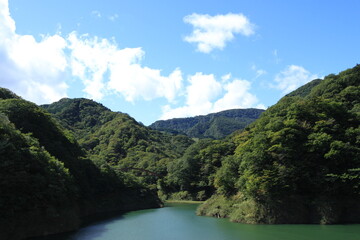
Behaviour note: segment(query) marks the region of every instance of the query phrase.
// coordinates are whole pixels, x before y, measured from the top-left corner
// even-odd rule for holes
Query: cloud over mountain
[[[312,80],[319,78],[319,76],[315,74],[312,74],[307,70],[304,67],[295,65],[291,65],[286,67],[283,71],[276,75],[275,80],[274,79],[275,85],[272,86],[280,90],[285,94],[290,92],[294,90]]]
[[[188,77],[188,81],[189,85],[187,87],[185,96],[186,100],[183,106],[174,107],[167,105],[163,107],[163,114],[161,119],[166,119],[183,117],[187,117],[206,114],[234,108],[246,108],[255,107],[265,109],[264,105],[260,103],[256,96],[250,92],[252,83],[246,80],[234,79],[229,75],[222,76],[220,80],[217,80],[213,74],[196,73],[196,74]]]
[[[177,95],[182,86],[182,71],[177,68],[166,77],[161,74],[160,70],[141,65],[145,52],[140,48],[119,48],[114,40],[90,36],[86,34],[80,35],[74,32],[64,37],[59,33],[43,36],[38,42],[33,35],[21,35],[16,33],[15,21],[9,13],[8,1],[0,0],[0,69],[2,73],[1,86],[9,88],[28,99],[39,104],[52,102],[66,96],[69,84],[79,80],[84,86],[83,90],[87,97],[100,101],[106,94],[115,93],[122,95],[128,101],[134,101],[138,99],[151,100],[155,98],[164,98],[171,102]]]
[[[59,32],[53,34],[41,35],[39,39],[32,35],[17,34],[15,21],[11,16],[7,0],[0,0],[0,70],[2,74],[0,81],[0,86],[8,88],[27,99],[38,104],[50,103],[67,96],[74,86],[84,92],[84,96],[99,101],[108,96],[122,95],[122,100],[133,103],[137,101],[151,101],[159,98],[165,100],[160,103],[163,109],[163,118],[193,116],[232,108],[263,107],[255,95],[251,93],[251,82],[235,78],[227,74],[218,79],[214,74],[198,72],[189,75],[184,79],[182,70],[177,67],[164,75],[161,69],[149,67],[144,64],[145,51],[141,47],[131,48],[120,48],[114,38],[109,39],[73,31],[66,35]],[[216,48],[222,48],[237,34],[248,36],[254,33],[254,27],[246,17],[241,14],[232,14],[212,16],[206,15],[193,14],[185,17],[184,21],[194,26],[194,31],[191,36],[186,37],[185,41],[197,43],[200,51],[209,52]],[[99,12],[93,11],[93,15],[99,16]]]

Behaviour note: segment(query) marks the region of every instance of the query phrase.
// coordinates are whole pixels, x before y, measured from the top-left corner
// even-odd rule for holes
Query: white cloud
[[[170,105],[166,105],[163,109],[164,114],[162,118],[168,118],[179,117],[192,116],[201,114],[205,114],[211,111],[212,107],[212,101],[216,99],[220,95],[222,91],[222,87],[220,83],[215,79],[214,75],[205,75],[202,73],[197,73],[194,75],[188,77],[188,82],[189,84],[186,88],[186,105],[178,108],[172,109]]]
[[[182,74],[180,70],[176,69],[168,76],[162,76],[160,70],[143,67],[138,63],[127,63],[115,62],[111,67],[111,73],[110,77],[109,88],[123,95],[127,101],[133,102],[137,99],[141,98],[145,100],[151,100],[157,98],[163,97],[170,101],[174,100],[182,86]]]
[[[249,81],[245,80],[234,79],[233,81],[225,85],[224,89],[226,92],[223,97],[215,102],[213,106],[213,112],[216,112],[229,109],[236,108],[245,108],[254,107],[258,104],[258,100],[256,96],[250,93],[249,91],[251,87],[251,83]],[[264,106],[259,105],[261,109]]]
[[[307,83],[312,80],[319,78],[319,76],[315,74],[312,74],[307,70],[304,67],[295,65],[290,65],[278,74],[277,74],[275,78],[275,82],[276,84],[271,86],[280,90],[285,94],[290,92]]]
[[[30,75],[39,73],[44,74],[43,77],[48,78],[55,78],[58,73],[64,71],[67,64],[63,50],[64,50],[66,46],[66,42],[63,38],[58,35],[49,36],[43,37],[41,41],[37,42],[33,36],[27,35],[19,36],[21,35],[14,35],[12,38],[13,43],[8,45],[7,48],[10,58],[22,69]]]
[[[194,106],[200,106],[204,104],[206,105],[209,102],[214,99],[218,97],[222,90],[222,87],[220,83],[216,81],[216,80],[213,74],[207,75],[202,74],[204,73],[196,73],[195,75],[191,76],[190,76],[188,80],[190,84],[187,88],[187,99],[186,103],[189,105]]]
[[[0,86],[9,88],[26,99],[33,101],[39,104],[52,102],[67,96],[68,85],[66,81],[80,81],[85,86],[83,90],[87,96],[96,100],[100,100],[106,95],[114,93],[124,96],[126,101],[133,102],[139,99],[148,100],[159,98],[164,98],[172,105],[164,106],[163,118],[192,116],[232,108],[258,106],[258,100],[250,91],[250,82],[232,78],[231,74],[227,74],[218,79],[212,74],[197,73],[188,77],[187,87],[184,87],[182,74],[181,70],[177,68],[167,75],[162,74],[161,70],[142,65],[145,53],[141,48],[119,48],[114,40],[104,39],[87,35],[79,35],[75,31],[64,37],[59,34],[42,36],[39,41],[30,35],[20,35],[16,33],[15,21],[11,18],[8,7],[8,1],[0,0],[0,71],[2,75],[0,79]],[[173,107],[183,91],[186,100],[185,105],[178,107]],[[239,32],[246,35],[251,34],[253,30],[233,30],[232,25],[227,28],[231,34]],[[222,23],[215,23],[223,26],[229,24],[227,19]],[[208,45],[212,48],[216,45]],[[205,25],[210,24],[205,21]]]
[[[57,100],[62,97],[66,96],[67,85],[63,80],[67,63],[64,54],[64,49],[66,46],[66,41],[61,37],[57,35],[49,36],[43,36],[40,41],[36,41],[34,37],[30,35],[19,35],[15,33],[16,28],[15,21],[11,18],[8,6],[8,1],[0,0],[0,70],[2,74],[0,85],[11,89],[15,89],[17,93],[27,98],[38,103],[45,103],[51,101]]]
[[[22,35],[16,34],[15,22],[10,15],[7,0],[0,0],[0,70],[2,74],[0,81],[0,86],[8,88],[27,99],[39,104],[52,102],[67,96],[68,85],[65,81],[81,81],[84,85],[86,96],[96,100],[101,100],[106,94],[115,93],[123,95],[127,101],[134,101],[138,99],[151,100],[155,98],[165,98],[170,102],[174,101],[182,87],[182,72],[177,68],[167,76],[163,76],[160,70],[147,67],[141,65],[145,52],[140,48],[131,48],[119,49],[114,40],[103,39],[86,35],[79,35],[75,32],[70,33],[67,37],[63,37],[59,34],[44,36],[39,42],[32,35]],[[100,16],[99,12],[94,11],[93,15]]]
[[[2,43],[8,39],[4,37],[11,35],[15,32],[15,21],[11,18],[8,5],[8,0],[0,0],[0,23],[1,21],[0,28],[0,36],[1,36],[0,40]]]
[[[166,119],[208,114],[208,113],[237,108],[251,108],[249,107],[265,108],[264,105],[260,104],[256,96],[250,93],[251,83],[245,80],[234,79],[230,80],[232,74],[229,74],[222,76],[220,81],[216,80],[215,76],[211,74],[206,76],[202,73],[196,73],[196,74],[188,78],[189,85],[186,89],[186,103],[184,106],[173,108],[169,105],[164,106],[162,110],[163,112],[161,119]]]
[[[67,47],[71,50],[70,61],[70,67],[73,75],[79,78],[85,86],[84,92],[92,99],[99,100],[104,96],[105,87],[104,76],[108,69],[109,63],[117,50],[116,46],[111,43],[106,39],[98,39],[97,37],[91,38],[86,35],[79,36],[73,31],[68,37],[69,46]]]
[[[182,74],[180,70],[176,69],[168,76],[162,76],[160,70],[142,66],[141,63],[145,54],[141,48],[131,48],[119,49],[115,43],[112,43],[106,39],[91,38],[85,35],[78,37],[75,33],[71,33],[68,38],[70,43],[69,47],[72,51],[71,58],[71,66],[73,74],[83,80],[85,87],[84,91],[92,98],[99,101],[109,90],[123,95],[127,101],[133,102],[138,99],[151,100],[157,98],[163,97],[172,102],[182,86]]]
[[[217,16],[203,15],[195,13],[184,17],[184,22],[193,25],[194,29],[191,35],[184,38],[184,40],[190,43],[197,43],[197,50],[204,53],[209,53],[215,48],[219,49],[223,49],[228,41],[234,40],[234,34],[241,34],[245,36],[249,36],[254,34],[254,26],[249,20],[249,19],[242,14],[234,14],[230,13],[225,15],[215,15]]]

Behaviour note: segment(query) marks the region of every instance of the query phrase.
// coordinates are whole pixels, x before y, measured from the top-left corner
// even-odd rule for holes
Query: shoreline
[[[165,199],[164,204],[172,203],[176,203],[191,204],[201,204],[205,202],[206,201],[202,201],[186,200],[166,200]]]

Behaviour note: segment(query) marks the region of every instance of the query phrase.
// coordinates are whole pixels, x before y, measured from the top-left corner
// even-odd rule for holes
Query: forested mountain
[[[165,134],[148,128],[139,123],[128,115],[123,113],[112,112],[100,104],[88,99],[63,99],[58,102],[48,105],[42,106],[55,116],[63,126],[73,132],[82,148],[88,153],[89,158],[96,162],[99,161],[104,161],[117,169],[132,173],[145,183],[156,189],[157,180],[167,174],[167,164],[177,158],[181,157],[184,152],[193,142],[190,138],[182,135],[175,135]]]
[[[215,188],[212,180],[217,169],[221,165],[220,160],[224,154],[231,154],[234,148],[232,144],[224,143],[208,139],[195,142],[185,135],[164,133],[145,127],[126,114],[112,112],[100,104],[88,99],[63,99],[57,102],[43,107],[54,115],[64,127],[73,132],[82,148],[88,153],[89,158],[95,162],[104,161],[116,169],[131,173],[141,182],[151,188],[157,190],[162,199],[195,200],[205,200],[213,194]]]
[[[260,109],[255,109],[234,109],[206,115],[186,118],[178,118],[166,120],[160,120],[155,122],[149,126],[150,128],[162,131],[165,131],[173,133],[181,133],[185,134],[190,137],[199,138],[207,138],[220,139],[225,137],[229,135],[237,130],[243,129],[252,122],[258,118],[264,110]]]
[[[233,154],[222,160],[222,164],[216,174],[214,181],[217,193],[197,210],[199,214],[221,217],[230,217],[232,221],[251,223],[347,223],[360,221],[360,83],[360,64],[337,75],[331,74],[321,81],[317,80],[284,97],[275,105],[264,112],[261,117],[242,132],[233,136],[232,142],[236,143],[236,148]]]
[[[130,210],[153,207],[159,207],[160,203],[155,193],[131,176],[121,171],[117,171],[103,160],[92,161],[70,133],[62,127],[44,110],[32,103],[21,99],[6,89],[0,89],[0,213],[0,239],[22,239],[26,237],[55,233],[73,230],[79,227],[83,219],[100,213]]]
[[[185,135],[164,133],[145,127],[126,114],[112,112],[100,104],[88,99],[63,99],[57,102],[43,107],[57,118],[63,126],[73,132],[82,148],[88,153],[89,158],[96,162],[101,160],[106,162],[116,169],[132,173],[143,183],[153,189],[157,189],[161,199],[205,200],[213,194],[215,189],[213,181],[216,171],[221,164],[222,157],[233,153],[234,145],[230,143],[210,140],[202,140],[195,142]],[[217,124],[234,121],[238,123],[227,125],[231,128],[243,124],[246,119],[252,121],[264,110],[252,109],[245,110],[232,110],[200,117],[204,119],[203,125],[211,122],[213,127]],[[206,123],[205,119],[212,120]]]
[[[55,103],[40,107],[17,96],[9,90],[0,89],[0,239],[21,239],[25,237],[61,232],[76,229],[84,218],[100,213],[161,206],[159,199],[209,200],[198,209],[198,214],[220,217],[229,217],[232,221],[250,223],[337,223],[360,222],[360,65],[336,75],[332,74],[321,80],[314,80],[284,97],[275,105],[265,111],[254,109],[226,111],[216,114],[186,119],[175,119],[156,123],[157,126],[171,126],[171,132],[184,132],[199,139],[195,141],[185,135],[154,130],[141,124],[126,114],[112,111],[100,104],[88,99],[63,99]],[[230,128],[232,121],[237,118],[244,122],[259,118],[243,129],[221,140],[212,138],[221,138]]]

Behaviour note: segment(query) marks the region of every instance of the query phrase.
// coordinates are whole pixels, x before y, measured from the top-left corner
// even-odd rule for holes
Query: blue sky
[[[200,115],[232,108],[268,107],[274,104],[284,95],[311,80],[347,69],[359,63],[360,51],[360,1],[356,0],[301,0],[271,0],[234,1],[224,0],[171,1],[159,0],[101,0],[96,1],[0,0],[0,86],[8,88],[27,99],[38,104],[51,103],[63,97],[86,97],[100,102],[114,111],[124,112],[147,125],[159,119]]]

